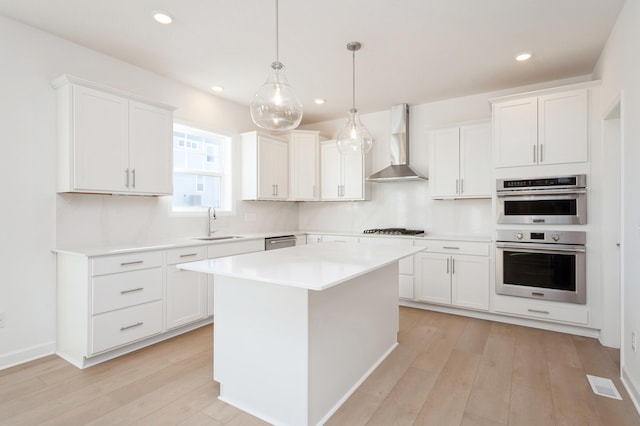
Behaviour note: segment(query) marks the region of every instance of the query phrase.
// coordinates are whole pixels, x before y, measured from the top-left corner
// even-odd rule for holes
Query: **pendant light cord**
[[[352,78],[352,110],[355,110],[355,50],[356,49],[352,50],[352,71],[353,69]]]
[[[279,24],[279,13],[278,0],[275,0],[275,2],[276,8],[275,6],[276,12],[275,20],[276,22],[276,62],[279,62],[279,30],[278,32]]]

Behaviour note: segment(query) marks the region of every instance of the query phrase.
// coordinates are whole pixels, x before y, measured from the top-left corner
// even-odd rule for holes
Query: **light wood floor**
[[[619,351],[603,347],[593,339],[401,307],[399,345],[329,421],[330,425],[611,425],[640,425],[640,419],[619,380]],[[212,380],[212,327],[208,326],[170,340],[85,370],[79,370],[57,357],[52,356],[0,372],[0,424],[103,425],[137,424],[152,425],[261,425],[265,423],[216,399],[220,386]],[[593,395],[585,377],[586,373],[613,379],[624,400],[620,401]]]

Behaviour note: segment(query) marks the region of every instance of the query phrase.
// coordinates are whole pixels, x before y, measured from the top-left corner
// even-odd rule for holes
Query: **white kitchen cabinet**
[[[415,295],[414,292],[414,256],[410,256],[399,261],[399,298],[404,299],[413,300]],[[403,247],[412,246],[414,245],[413,239],[404,238],[382,237],[373,237],[368,236],[364,237],[359,237],[359,243],[368,243],[388,245]]]
[[[125,254],[119,253],[89,254],[64,251],[57,251],[57,330],[56,353],[63,358],[80,368],[93,365],[210,323],[213,312],[213,280],[209,283],[209,274],[177,270],[176,264],[210,258],[227,256],[264,250],[264,239],[241,239],[204,245],[200,243],[190,246],[160,250],[137,251]]]
[[[210,259],[254,252],[263,251],[265,247],[264,239],[256,239],[244,240],[240,239],[240,240],[210,245],[207,249],[207,258]],[[214,295],[215,279],[214,275],[206,274],[207,276],[207,295],[206,312],[209,317],[214,315]]]
[[[269,135],[257,132],[250,132],[241,134],[242,140],[241,146],[242,150],[242,200],[287,200],[288,196],[289,171],[288,164],[288,145],[286,141]]]
[[[289,139],[289,157],[290,171],[289,175],[290,183],[290,200],[295,201],[316,201],[320,199],[320,167],[319,144],[319,132],[315,131],[309,131],[295,130],[290,132]]]
[[[178,269],[175,264],[200,260],[206,258],[206,247],[186,247],[167,251],[166,286],[166,326],[168,330],[203,319],[207,316],[207,274]]]
[[[57,253],[57,330],[56,353],[78,367],[85,367],[88,360],[109,351],[114,351],[131,344],[160,334],[163,329],[163,253],[159,251],[90,257],[65,253]]]
[[[493,115],[495,167],[509,167],[560,164],[584,162],[588,161],[588,88],[578,89],[527,97],[522,99],[493,100]]]
[[[544,320],[554,322],[587,325],[589,321],[588,305],[582,305],[567,303],[531,299],[527,298],[496,295],[494,308],[497,313]]]
[[[336,201],[363,200],[368,199],[368,185],[365,181],[366,174],[368,170],[368,157],[363,155],[343,155],[338,151],[335,140],[320,142],[321,174],[321,199],[324,201]]]
[[[491,136],[491,126],[489,122],[435,130],[430,133],[430,190],[432,198],[490,198],[492,191]]]
[[[442,241],[417,241],[416,245],[425,246],[425,250],[415,255],[415,299],[419,301],[449,305],[470,309],[489,310],[489,293],[490,289],[489,280],[489,244],[476,242]]]
[[[104,193],[136,195],[171,195],[173,170],[172,157],[172,144],[173,108],[162,104],[149,102],[120,91],[68,76],[63,76],[52,82],[57,94],[58,192]]]

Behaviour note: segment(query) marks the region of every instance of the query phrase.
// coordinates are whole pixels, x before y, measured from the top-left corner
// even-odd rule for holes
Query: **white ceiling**
[[[361,113],[385,110],[395,103],[415,104],[581,75],[590,74],[625,0],[280,0],[280,60],[286,65],[289,82],[297,92],[305,108],[304,124],[346,116],[351,104],[352,82],[351,55],[346,48],[347,42],[360,41],[364,47],[356,54],[356,105]],[[0,0],[0,14],[7,16],[205,91],[215,84],[226,87],[221,97],[246,105],[267,76],[270,64],[275,58],[275,1],[267,0]],[[175,18],[170,26],[159,25],[151,19],[151,12],[157,9],[167,11]],[[530,49],[535,57],[526,63],[514,62],[514,54]],[[315,97],[326,98],[326,105],[318,106],[312,102]]]

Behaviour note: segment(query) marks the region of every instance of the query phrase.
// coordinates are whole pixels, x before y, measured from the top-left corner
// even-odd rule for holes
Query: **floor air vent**
[[[598,395],[620,400],[622,399],[621,395],[616,388],[614,383],[609,379],[590,375],[586,375],[589,382],[593,392]]]

